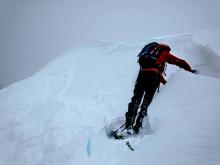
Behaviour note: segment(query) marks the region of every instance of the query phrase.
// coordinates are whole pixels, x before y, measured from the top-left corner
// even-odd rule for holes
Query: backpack
[[[153,43],[150,43],[144,46],[144,47],[138,55],[138,62],[141,68],[145,68],[144,69],[148,68],[157,67],[155,68],[159,67],[156,63],[157,60],[160,54],[160,44],[156,42],[151,42]]]

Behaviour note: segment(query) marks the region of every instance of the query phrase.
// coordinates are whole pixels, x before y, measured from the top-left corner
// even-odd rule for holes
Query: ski
[[[134,132],[130,131],[132,130],[123,129],[123,131],[122,129],[120,133],[119,130],[114,131],[112,137],[117,140],[125,140],[131,137],[134,137],[135,136]],[[125,141],[126,146],[132,151],[134,151],[134,149],[130,143],[129,141]]]
[[[134,151],[134,149],[128,141],[127,140],[126,144],[131,151]]]

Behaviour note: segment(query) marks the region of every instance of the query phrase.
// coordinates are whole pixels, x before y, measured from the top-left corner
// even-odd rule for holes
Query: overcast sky
[[[220,28],[220,0],[18,0],[0,0],[0,84],[4,87],[12,83],[30,76],[44,66],[58,55],[64,51],[78,45],[101,40],[121,41],[132,42],[155,36],[189,32],[201,30]]]

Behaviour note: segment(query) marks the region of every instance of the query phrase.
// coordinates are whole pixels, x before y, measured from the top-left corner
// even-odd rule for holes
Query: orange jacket
[[[154,68],[142,69],[144,71],[151,71],[156,73],[160,75],[160,82],[164,84],[166,83],[166,81],[163,76],[162,74],[164,70],[164,65],[161,64],[163,64],[167,62],[167,63],[172,64],[173,64],[190,72],[192,72],[192,70],[190,66],[185,60],[178,58],[171,54],[170,54],[168,50],[163,50],[160,54],[159,58],[158,58],[156,63],[162,67],[158,68]]]

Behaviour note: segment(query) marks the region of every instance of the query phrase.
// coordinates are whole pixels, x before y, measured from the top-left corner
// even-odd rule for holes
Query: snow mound
[[[220,57],[211,48],[195,42],[192,35],[182,35],[182,36],[154,39],[171,45],[172,53],[188,61],[194,69],[200,70],[200,75],[195,75],[173,66],[167,67],[167,75],[168,83],[160,89],[149,108],[149,120],[153,133],[133,141],[136,148],[134,152],[130,151],[123,142],[110,140],[106,137],[104,129],[105,124],[124,114],[127,110],[127,105],[132,95],[133,88],[139,67],[136,62],[138,53],[146,42],[134,43],[117,43],[101,41],[92,45],[77,47],[64,53],[46,67],[28,79],[16,83],[0,91],[0,107],[1,111],[0,118],[0,164],[8,165],[13,164],[34,165],[43,164],[47,165],[90,164],[126,164],[148,164],[175,165],[197,164],[204,165],[218,165],[220,161],[220,127],[218,123],[220,116],[220,94]]]

